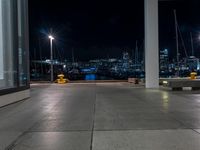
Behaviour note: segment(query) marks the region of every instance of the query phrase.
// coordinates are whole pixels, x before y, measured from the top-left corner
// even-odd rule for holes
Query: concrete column
[[[146,84],[146,88],[159,88],[159,53],[158,48],[159,50],[158,38],[158,0],[145,0],[145,60]]]

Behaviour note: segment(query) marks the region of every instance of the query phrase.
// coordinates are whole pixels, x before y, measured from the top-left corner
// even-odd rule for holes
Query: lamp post
[[[52,46],[54,38],[52,35],[49,35],[50,43],[50,53],[51,67],[51,82],[53,82],[53,44]]]

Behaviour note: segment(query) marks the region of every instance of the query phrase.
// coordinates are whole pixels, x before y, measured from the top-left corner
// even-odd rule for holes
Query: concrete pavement
[[[164,89],[155,90],[147,89],[140,87],[136,87],[132,84],[126,83],[74,83],[65,85],[45,84],[35,84],[31,86],[31,98],[25,101],[20,102],[6,107],[0,108],[0,150],[8,149],[11,150],[189,150],[200,150],[200,91],[183,91],[175,92]]]

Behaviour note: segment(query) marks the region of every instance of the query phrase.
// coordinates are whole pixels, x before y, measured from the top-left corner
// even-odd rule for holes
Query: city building
[[[160,53],[160,68],[161,72],[163,70],[168,70],[169,62],[169,56],[168,49],[163,49],[165,50],[161,50]]]
[[[28,9],[27,0],[0,0],[0,107],[29,97],[29,72],[29,65],[28,61],[29,57],[29,51],[28,38],[29,40],[28,31]]]

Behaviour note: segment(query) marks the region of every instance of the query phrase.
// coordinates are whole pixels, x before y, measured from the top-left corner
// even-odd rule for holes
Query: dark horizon
[[[36,58],[39,59],[40,50],[41,52],[42,58],[49,58],[49,42],[48,35],[52,27],[53,31],[53,35],[55,36],[54,47],[55,52],[54,54],[55,58],[59,58],[71,60],[72,51],[74,51],[75,59],[80,61],[84,61],[101,58],[113,57],[120,58],[123,51],[128,51],[131,56],[135,47],[136,39],[138,42],[140,50],[140,55],[143,55],[144,31],[144,1],[138,1],[134,4],[126,2],[120,3],[113,1],[105,2],[107,1],[90,1],[88,0],[83,2],[77,1],[70,2],[62,1],[55,2],[47,0],[40,1],[38,0],[29,0],[30,33],[30,52],[32,59],[34,56],[34,49],[36,52]],[[172,1],[168,2],[159,2],[159,28],[160,50],[165,49],[169,49],[171,59],[176,53],[175,44],[175,39],[174,18],[173,9],[177,9],[177,15],[178,21],[188,53],[190,52],[190,38],[189,33],[192,32],[194,39],[195,54],[199,55],[198,51],[200,50],[200,43],[197,39],[200,29],[200,22],[198,14],[200,14],[200,9],[198,9],[200,2],[196,1],[191,2],[181,1]],[[180,47],[181,52],[181,56],[184,56],[183,48]]]

